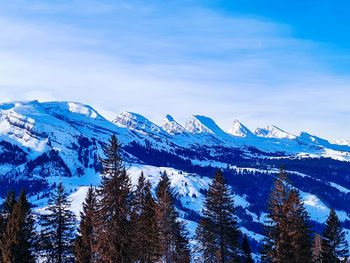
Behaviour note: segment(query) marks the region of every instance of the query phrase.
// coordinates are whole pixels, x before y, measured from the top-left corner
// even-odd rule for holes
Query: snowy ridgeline
[[[204,199],[203,192],[208,189],[211,179],[207,177],[201,177],[195,174],[190,174],[173,168],[165,167],[156,167],[147,165],[133,164],[127,165],[132,184],[136,185],[138,178],[142,171],[147,179],[151,182],[154,191],[156,186],[160,179],[161,173],[166,171],[171,181],[174,192],[179,198],[183,207],[194,211],[200,214],[203,204]],[[98,186],[100,179],[100,175],[88,175],[90,176],[71,178],[62,178],[54,177],[49,179],[51,183],[62,181],[67,190],[71,192],[70,196],[72,203],[71,210],[79,217],[83,202],[85,198],[87,190],[90,184]],[[330,210],[318,197],[310,193],[299,191],[304,202],[305,207],[311,218],[311,220],[322,224],[325,222],[329,214]],[[246,215],[252,218],[252,221],[261,224],[266,220],[266,213],[257,214],[249,210],[251,204],[246,199],[244,196],[240,196],[233,193],[236,207],[242,207]],[[241,231],[253,240],[259,243],[263,240],[264,236],[260,233],[249,230],[249,226],[240,226]],[[196,222],[186,219],[188,231],[191,237],[193,237],[197,226]],[[41,208],[36,209],[40,212],[47,202],[47,199],[37,199],[33,197],[30,201]],[[342,211],[336,211],[341,221],[350,220],[346,212]],[[335,188],[340,188],[341,191],[349,192],[350,190],[335,184],[331,183]],[[350,241],[350,229],[345,229],[349,243]],[[181,218],[186,218],[185,211],[179,210]],[[274,173],[278,173],[277,169],[269,172]],[[298,174],[303,177],[308,175],[302,174]],[[293,173],[291,170],[287,172]],[[238,219],[239,223],[242,220]]]

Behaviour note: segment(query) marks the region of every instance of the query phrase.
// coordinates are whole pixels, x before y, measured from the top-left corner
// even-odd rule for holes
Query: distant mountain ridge
[[[211,118],[199,115],[192,115],[184,126],[175,121],[173,117],[167,115],[161,125],[156,124],[139,114],[128,112],[124,112],[119,115],[111,122],[106,119],[90,106],[84,104],[72,102],[46,102],[30,101],[28,102],[13,102],[0,104],[0,134],[4,140],[8,139],[34,150],[47,145],[45,141],[50,138],[49,131],[54,135],[60,130],[55,127],[68,126],[61,130],[69,133],[73,126],[75,130],[72,134],[87,132],[88,138],[93,136],[82,126],[88,126],[104,131],[114,132],[121,135],[128,134],[127,138],[131,139],[132,134],[139,133],[136,137],[143,136],[157,137],[164,142],[168,141],[179,146],[197,145],[208,141],[200,137],[211,137],[217,139],[212,142],[213,146],[218,141],[228,147],[240,147],[251,146],[261,150],[270,152],[283,151],[288,155],[300,153],[346,160],[350,160],[349,154],[350,147],[344,140],[337,143],[331,143],[324,139],[303,132],[298,136],[290,134],[275,126],[268,126],[264,128],[257,128],[253,133],[237,120],[234,121],[232,127],[228,132],[224,132]],[[21,131],[26,130],[25,138],[20,135]],[[183,140],[185,135],[188,140]],[[336,152],[330,154],[330,150]]]

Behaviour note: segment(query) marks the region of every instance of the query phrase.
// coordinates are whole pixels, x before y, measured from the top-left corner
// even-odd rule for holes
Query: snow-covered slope
[[[143,134],[152,133],[157,133],[162,131],[160,127],[150,121],[146,118],[138,114],[130,112],[124,112],[117,116],[113,123],[121,127],[123,127],[140,132],[145,133]]]
[[[294,139],[297,137],[273,125],[263,128],[257,128],[254,133],[256,133],[254,134],[261,137],[272,138],[282,139],[285,138],[290,139]]]

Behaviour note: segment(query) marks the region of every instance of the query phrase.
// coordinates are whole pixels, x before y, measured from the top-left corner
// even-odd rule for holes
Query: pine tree
[[[322,259],[324,263],[342,262],[342,259],[345,263],[348,256],[348,245],[345,237],[345,233],[341,226],[340,220],[337,215],[333,209],[331,209],[325,227],[322,238]]]
[[[223,263],[228,262],[237,262],[240,250],[238,243],[238,241],[240,234],[235,217],[235,212],[234,203],[231,192],[225,182],[223,174],[219,171],[217,171],[211,185],[210,186],[204,203],[203,216],[196,231],[198,244],[197,250],[202,256],[202,262],[219,262]]]
[[[213,223],[207,218],[201,218],[201,219],[198,226],[195,231],[196,233],[196,237],[197,243],[195,249],[196,253],[200,255],[199,258],[196,258],[196,262],[201,263],[203,262],[208,263],[213,263],[217,261],[216,257],[217,255],[217,251],[216,238],[213,230],[214,228]]]
[[[161,179],[157,187],[156,193],[158,202],[157,216],[157,220],[159,228],[162,259],[164,263],[186,263],[190,262],[189,247],[187,236],[181,221],[178,221],[178,214],[175,208],[174,202],[174,198],[170,184],[170,181],[165,171],[161,177]],[[180,259],[180,255],[182,256]]]
[[[0,243],[3,239],[3,237],[5,233],[7,224],[10,217],[12,213],[14,206],[17,202],[16,198],[15,193],[14,191],[9,191],[11,192],[8,192],[4,201],[1,208],[0,219]],[[7,253],[3,250],[5,250],[5,246],[0,244],[0,262],[3,262],[2,255],[3,253]]]
[[[49,204],[45,212],[40,217],[41,229],[42,227],[40,238],[40,247],[44,261],[44,262],[61,263],[73,262],[73,256],[74,238],[76,219],[74,214],[69,209],[71,205],[62,183],[59,183],[49,200]]]
[[[0,240],[1,240],[3,233],[5,230],[6,225],[4,216],[3,215],[1,210],[0,213]],[[1,255],[0,257],[0,263],[1,261]],[[1,254],[1,249],[0,251],[0,256]]]
[[[289,188],[287,181],[287,175],[284,170],[281,170],[279,175],[275,182],[274,187],[269,200],[269,211],[268,215],[269,221],[265,226],[266,238],[263,251],[262,252],[262,258],[264,262],[292,263],[305,262],[311,262],[312,258],[311,241],[311,234],[310,227],[308,223],[309,219],[307,212],[306,212],[297,190]]]
[[[286,210],[288,214],[288,221],[289,239],[291,252],[291,256],[293,256],[293,262],[312,262],[312,245],[311,232],[309,222],[310,221],[309,216],[304,207],[298,191],[296,189],[292,189],[289,194],[288,199],[286,205]]]
[[[2,239],[2,235],[3,236],[6,229],[6,226],[8,222],[9,218],[12,213],[14,206],[15,205],[17,201],[16,199],[15,192],[13,191],[9,191],[11,192],[8,192],[3,204],[2,205],[2,209],[0,215],[0,240]],[[0,262],[2,262],[2,248],[0,245]]]
[[[174,258],[173,262],[180,263],[187,263],[191,262],[191,252],[190,250],[188,238],[187,238],[189,234],[187,229],[186,228],[186,224],[182,221],[178,220],[180,221],[176,221],[175,228],[175,244],[176,250],[175,248]]]
[[[274,183],[274,188],[272,192],[268,201],[268,217],[269,221],[265,226],[265,232],[266,238],[264,243],[264,247],[262,253],[262,258],[263,262],[278,262],[276,263],[288,262],[289,259],[285,257],[284,253],[287,249],[289,245],[287,235],[288,237],[288,232],[286,214],[284,210],[284,205],[288,197],[289,190],[286,184],[287,175],[282,168],[280,172]]]
[[[34,256],[35,238],[34,225],[34,221],[30,206],[26,198],[24,191],[22,191],[18,200],[18,202],[16,202],[12,195],[11,199],[13,206],[11,205],[10,213],[8,217],[8,221],[0,241],[0,245],[2,254],[2,261],[5,262],[17,263],[24,262],[35,262]]]
[[[1,244],[6,227],[8,218],[9,216],[8,211],[6,211],[6,202],[7,202],[9,197],[9,193],[8,193],[6,198],[4,202],[1,207],[0,214],[0,263],[4,262],[3,261],[2,256],[3,251],[2,253],[3,249],[4,250],[2,245]]]
[[[95,255],[96,233],[95,234],[96,225],[97,203],[97,199],[96,194],[94,189],[91,185],[87,192],[86,198],[83,204],[83,210],[80,215],[80,222],[79,233],[75,242],[75,262],[80,263],[90,263],[95,262],[96,257]]]
[[[142,172],[140,177],[139,177],[137,186],[134,195],[133,205],[132,222],[132,226],[133,240],[132,240],[133,261],[143,263],[148,263],[157,262],[160,258],[161,254],[160,254],[159,231],[157,223],[156,212],[156,204],[152,196],[151,191],[151,186],[144,176]]]
[[[312,262],[315,263],[322,263],[322,238],[320,234],[316,234],[314,238],[313,251],[313,255]]]
[[[247,235],[244,235],[243,238],[242,245],[243,259],[242,263],[252,263],[254,262],[251,254],[251,250],[249,245],[249,241]]]
[[[99,262],[116,262],[125,263],[130,262],[131,258],[130,243],[130,230],[131,200],[130,201],[131,191],[130,180],[123,164],[120,152],[122,147],[114,134],[110,140],[108,145],[104,148],[105,159],[102,159],[103,170],[103,174],[101,186],[98,192],[99,197],[98,208],[98,227],[96,228],[97,234],[97,249]]]

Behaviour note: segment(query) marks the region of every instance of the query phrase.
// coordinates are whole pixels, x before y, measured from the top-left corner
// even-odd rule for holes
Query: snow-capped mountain
[[[236,121],[235,119],[231,128],[228,132],[230,134],[235,136],[244,137],[252,135],[252,132],[245,126],[236,119]]]
[[[138,114],[129,112],[124,112],[117,116],[115,120],[113,120],[113,123],[121,127],[123,127],[140,132],[147,134],[148,133],[156,133],[161,132],[162,129],[158,126],[153,123],[146,118]]]
[[[172,135],[181,134],[186,133],[187,130],[181,125],[177,122],[176,122],[172,116],[168,114],[168,115],[165,116],[161,125],[162,129],[168,133]]]
[[[283,164],[289,172],[292,185],[300,190],[306,206],[316,227],[323,223],[329,208],[335,208],[340,216],[345,227],[350,229],[350,145],[332,142],[304,132],[297,136],[284,131],[274,126],[258,129],[253,133],[236,119],[229,131],[225,132],[209,117],[198,115],[192,115],[183,127],[168,114],[159,126],[138,113],[124,112],[117,116],[113,122],[106,119],[90,106],[73,102],[48,102],[28,101],[26,102],[12,102],[0,104],[0,185],[0,198],[4,196],[8,190],[26,188],[34,203],[39,206],[44,205],[52,184],[60,180],[71,190],[75,205],[78,210],[86,186],[99,183],[101,167],[99,158],[103,153],[102,148],[112,134],[116,134],[123,146],[123,155],[134,182],[141,170],[147,170],[146,174],[154,186],[159,179],[159,171],[166,170],[170,173],[173,186],[179,194],[177,203],[183,218],[187,219],[191,228],[199,218],[204,193],[216,169],[223,169],[228,182],[235,194],[241,229],[257,242],[262,238],[262,225],[267,200],[274,178]]]
[[[186,122],[185,127],[189,132],[194,134],[199,133],[204,133],[215,134],[216,131],[221,129],[215,124],[215,122],[214,121],[207,117],[198,115],[192,115],[188,121]]]

